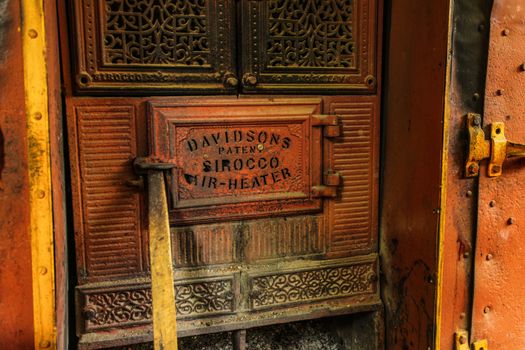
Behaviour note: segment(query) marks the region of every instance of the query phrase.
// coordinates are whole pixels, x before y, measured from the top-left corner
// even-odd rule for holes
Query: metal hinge
[[[481,126],[481,117],[479,114],[469,113],[467,117],[467,127],[469,135],[469,144],[468,155],[466,163],[465,172],[466,177],[474,177],[479,175],[479,162],[485,159],[489,159],[488,172],[488,177],[497,177],[501,175],[503,163],[507,158],[518,157],[525,157],[525,145],[508,141],[505,136],[505,124],[502,122],[495,122],[490,125],[490,140],[485,140],[485,134]]]
[[[455,350],[488,350],[488,341],[485,339],[477,341],[469,345],[469,335],[468,331],[464,330],[458,330],[455,334]]]
[[[321,185],[313,186],[311,192],[313,198],[335,198],[338,194],[338,190],[342,184],[341,175],[331,169],[330,169],[323,174],[323,180]],[[339,116],[335,115],[311,115],[311,124],[315,127],[323,127],[323,138],[332,138],[341,136],[342,132],[342,127]]]
[[[313,186],[311,191],[312,197],[317,198],[333,198],[337,197],[339,188],[342,182],[341,176],[338,172],[329,171],[324,174],[323,179],[323,185]]]
[[[323,136],[329,138],[341,136],[341,127],[340,120],[339,116],[335,115],[312,115],[312,126],[319,126],[323,127]]]

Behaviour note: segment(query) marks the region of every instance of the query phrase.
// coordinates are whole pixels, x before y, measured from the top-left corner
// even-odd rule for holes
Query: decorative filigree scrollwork
[[[85,304],[83,312],[88,328],[97,328],[118,325],[145,323],[150,322],[152,317],[152,303],[151,290],[147,288],[130,290],[87,293]],[[196,283],[180,284],[175,285],[177,315],[180,317],[221,313],[233,311],[234,297],[232,290],[232,280],[221,280],[217,281],[205,281]]]
[[[88,295],[85,309],[85,315],[89,313],[88,322],[96,326],[138,322],[151,319],[152,315],[151,300],[151,290],[147,289],[138,289],[140,290],[126,291],[110,292]]]
[[[105,62],[110,64],[143,65],[208,66],[211,52],[210,48],[208,28],[207,0],[187,0],[183,1],[171,0],[105,0],[104,55]]]
[[[276,305],[288,304],[297,302],[319,300],[373,292],[374,288],[375,273],[373,264],[361,264],[359,265],[345,266],[297,272],[256,277],[252,279],[252,286],[251,301],[254,308],[266,307]]]
[[[273,0],[268,2],[269,17],[268,21],[269,35],[267,43],[267,67],[315,67],[346,68],[355,66],[355,60],[353,30],[353,10],[354,0]]]

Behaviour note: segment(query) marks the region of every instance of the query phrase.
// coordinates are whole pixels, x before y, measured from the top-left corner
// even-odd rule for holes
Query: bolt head
[[[459,338],[459,343],[461,344],[465,344],[467,343],[467,339],[465,335],[461,335]]]
[[[501,171],[501,167],[496,165],[492,167],[492,173],[500,173]]]
[[[479,166],[476,164],[470,164],[468,168],[468,172],[470,175],[474,175],[478,174],[479,170]]]
[[[470,190],[469,189],[466,193],[466,196],[470,198],[471,197],[473,196],[473,192]]]
[[[486,255],[486,260],[489,261],[493,259],[493,255],[489,253],[489,254]]]
[[[472,119],[474,120],[472,121],[474,126],[480,126],[481,122],[481,120],[480,116],[476,116]]]
[[[490,312],[491,310],[490,306],[486,306],[483,310],[484,313],[486,314]]]
[[[507,224],[510,225],[511,225],[515,223],[515,219],[512,217],[511,217],[507,220]]]
[[[496,201],[495,200],[491,200],[489,203],[490,208],[491,207],[495,207],[496,203]]]

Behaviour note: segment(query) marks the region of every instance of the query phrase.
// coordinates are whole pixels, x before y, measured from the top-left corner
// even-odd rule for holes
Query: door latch
[[[468,331],[464,330],[458,330],[455,334],[455,350],[488,350],[488,341],[485,339],[477,341],[469,345],[469,335]]]
[[[466,177],[474,177],[479,175],[479,162],[485,159],[489,159],[488,172],[488,177],[499,177],[502,173],[503,162],[508,158],[517,157],[525,157],[525,144],[514,143],[507,140],[504,133],[505,125],[503,122],[495,122],[490,125],[490,140],[485,140],[485,134],[481,126],[481,117],[479,114],[469,113],[467,117],[467,127],[469,135],[469,143],[468,156],[465,171]]]

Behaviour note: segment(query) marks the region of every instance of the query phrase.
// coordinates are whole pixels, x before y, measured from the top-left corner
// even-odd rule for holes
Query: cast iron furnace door
[[[67,97],[68,124],[77,267],[78,332],[81,346],[93,348],[151,340],[151,295],[149,273],[146,188],[132,166],[137,157],[151,156],[176,165],[166,173],[179,336],[185,336],[342,314],[379,310],[377,227],[379,125],[380,5],[374,0],[186,0],[74,0],[71,9],[72,90]]]

